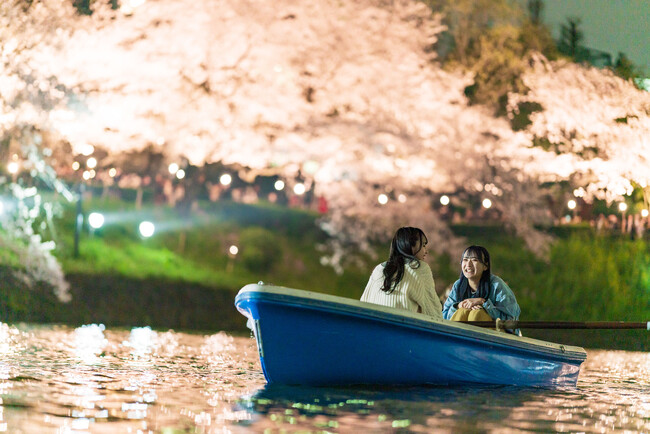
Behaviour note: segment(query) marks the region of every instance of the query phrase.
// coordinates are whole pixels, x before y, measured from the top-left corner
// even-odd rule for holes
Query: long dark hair
[[[489,253],[486,248],[476,245],[471,245],[465,249],[461,257],[461,269],[458,290],[458,301],[461,301],[470,298],[472,291],[468,280],[464,275],[462,269],[462,259],[466,254],[476,256],[486,267],[481,276],[475,297],[482,298],[487,300],[490,292],[491,264]]]
[[[387,293],[392,293],[401,281],[404,275],[404,268],[406,263],[412,264],[415,268],[419,267],[419,262],[415,256],[413,249],[417,246],[419,241],[420,248],[423,248],[427,241],[427,238],[421,229],[413,227],[401,227],[396,232],[391,243],[389,257],[383,270],[384,280],[381,290]]]

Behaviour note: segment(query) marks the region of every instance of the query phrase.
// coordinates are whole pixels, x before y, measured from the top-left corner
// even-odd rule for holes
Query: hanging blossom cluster
[[[327,198],[330,212],[321,224],[333,236],[334,254],[324,261],[336,266],[345,258],[348,246],[368,250],[370,241],[387,239],[401,224],[424,227],[433,247],[457,255],[461,246],[431,205],[434,194],[462,192],[490,199],[507,224],[526,240],[533,250],[543,252],[549,239],[532,227],[549,219],[539,182],[571,178],[584,183],[585,188],[621,193],[629,190],[630,181],[641,183],[646,134],[648,118],[647,97],[609,73],[574,65],[551,64],[540,58],[525,77],[530,94],[510,96],[511,114],[526,100],[542,104],[543,110],[532,115],[529,128],[514,132],[507,119],[496,118],[481,107],[470,106],[463,92],[472,78],[458,72],[444,70],[436,63],[433,47],[442,28],[440,18],[416,0],[301,1],[243,2],[232,0],[156,0],[125,12],[105,10],[75,19],[76,37],[67,41],[63,54],[45,47],[35,56],[42,70],[51,71],[65,88],[77,93],[49,112],[51,123],[77,150],[89,142],[115,153],[152,146],[172,159],[181,155],[195,164],[218,162],[248,166],[251,176],[274,173],[291,181],[299,177],[320,196]],[[554,146],[534,146],[541,138]],[[378,203],[378,196],[385,195],[387,204]]]
[[[0,246],[4,251],[13,253],[18,261],[15,273],[30,287],[36,282],[45,282],[51,286],[59,300],[66,302],[70,300],[69,287],[59,263],[52,253],[56,246],[51,236],[54,229],[53,217],[60,211],[57,204],[44,199],[36,186],[2,177],[0,180],[1,192],[6,193],[0,214]],[[22,146],[28,158],[23,162],[36,177],[56,191],[72,200],[72,195],[65,185],[59,181],[51,167],[47,166],[40,153],[40,137],[37,133],[33,136],[23,132],[22,138],[30,141],[30,144]]]
[[[4,176],[0,177],[0,191],[2,195],[0,214],[0,245],[12,260],[15,272],[29,287],[36,282],[44,282],[50,285],[59,299],[66,302],[70,299],[69,288],[57,259],[51,254],[56,246],[51,236],[54,230],[53,217],[57,210],[54,204],[44,199],[37,186],[47,185],[50,191],[55,191],[72,201],[73,196],[67,188],[57,177],[56,170],[47,162],[64,156],[69,149],[58,147],[53,149],[43,141],[43,132],[50,130],[49,113],[63,102],[67,91],[54,76],[35,60],[35,51],[45,49],[56,50],[70,34],[69,27],[74,19],[74,12],[70,6],[58,1],[35,1],[7,0],[0,3],[0,149]],[[19,169],[26,176],[16,176]]]

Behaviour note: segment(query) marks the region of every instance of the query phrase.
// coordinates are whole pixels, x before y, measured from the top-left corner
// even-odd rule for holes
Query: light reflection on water
[[[128,330],[107,330],[101,325],[87,325],[79,328],[28,326],[15,327],[0,323],[0,432],[113,433],[155,433],[290,432],[381,432],[399,430],[414,432],[536,431],[555,432],[650,432],[650,354],[618,351],[589,351],[576,389],[541,389],[495,386],[465,387],[376,388],[314,388],[265,385],[254,340],[248,337],[233,337],[223,332],[207,336],[173,332],[158,332],[147,327]]]

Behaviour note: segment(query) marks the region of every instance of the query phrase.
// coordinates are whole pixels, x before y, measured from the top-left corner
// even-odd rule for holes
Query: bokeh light
[[[492,201],[489,199],[487,198],[482,201],[482,206],[487,209],[491,208],[492,204]]]
[[[144,221],[140,223],[139,227],[139,231],[142,237],[148,238],[152,236],[155,232],[155,226],[152,222],[148,221]]]
[[[628,207],[626,203],[624,202],[620,202],[618,206],[619,211],[624,212],[626,211]]]
[[[237,255],[239,250],[237,246],[235,245],[231,245],[228,250],[229,254],[233,256]]]
[[[94,153],[94,146],[89,144],[86,144],[81,147],[81,154],[85,156],[88,156]]]
[[[641,212],[641,216],[644,217],[648,217],[649,213],[648,209],[642,209]]]
[[[232,176],[229,174],[222,174],[220,178],[220,183],[225,186],[227,186],[231,184],[232,182]]]
[[[102,227],[105,221],[104,217],[101,213],[95,212],[90,213],[90,214],[88,218],[88,222],[90,226],[94,229],[98,229]]]
[[[177,179],[184,179],[186,174],[184,173],[186,172],[182,169],[178,169],[180,170],[177,170],[175,175]]]
[[[444,195],[440,197],[440,203],[445,206],[449,204],[450,202],[450,200],[448,196],[446,195]]]
[[[305,186],[301,183],[297,183],[294,187],[293,190],[295,194],[300,195],[304,194],[306,190]]]
[[[567,207],[572,210],[576,208],[577,204],[575,200],[572,199],[567,202]]]
[[[284,189],[285,185],[285,183],[281,180],[277,180],[274,184],[274,188],[278,191],[280,191]]]
[[[379,203],[379,204],[383,205],[387,204],[388,200],[388,196],[387,195],[382,193],[381,195],[380,193],[377,199]]]
[[[168,165],[168,170],[170,174],[174,175],[178,172],[179,168],[179,165],[176,163],[172,163]]]
[[[12,174],[16,174],[18,172],[19,168],[19,164],[16,162],[10,162],[7,167],[8,172]]]

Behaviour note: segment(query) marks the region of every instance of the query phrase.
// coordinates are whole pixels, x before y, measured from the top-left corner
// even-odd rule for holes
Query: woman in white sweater
[[[442,319],[442,307],[436,292],[431,270],[424,260],[428,253],[427,245],[428,241],[425,235],[421,229],[412,227],[403,227],[398,229],[391,243],[388,261],[376,266],[372,273],[360,301],[422,313],[436,319]]]

